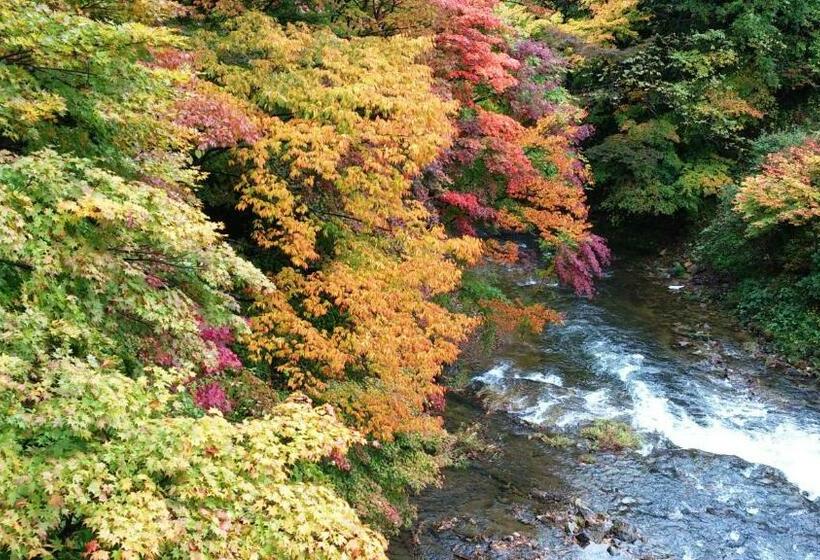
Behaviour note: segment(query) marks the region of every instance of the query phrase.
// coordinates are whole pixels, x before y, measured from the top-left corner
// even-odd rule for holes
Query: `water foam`
[[[658,433],[678,447],[698,450],[719,455],[732,455],[749,462],[766,465],[780,470],[787,479],[814,499],[820,496],[820,425],[811,425],[769,410],[767,405],[742,392],[734,392],[730,396],[717,393],[708,383],[700,382],[693,376],[688,381],[697,384],[705,413],[703,419],[697,420],[683,408],[671,402],[664,394],[664,387],[648,379],[660,370],[647,363],[643,354],[619,350],[619,344],[602,338],[591,342],[588,347],[597,364],[599,372],[616,377],[624,384],[633,402],[633,426],[641,431]]]
[[[529,373],[522,375],[516,375],[514,379],[521,379],[555,386],[559,387],[563,387],[563,380],[557,374],[546,374],[534,372],[535,373]]]
[[[699,423],[664,397],[654,394],[645,382],[636,381],[632,393],[636,401],[633,422],[636,428],[661,434],[676,446],[686,449],[694,449],[721,455],[733,455],[751,463],[763,464],[778,469],[791,482],[807,493],[812,500],[820,495],[820,432],[789,420],[784,420],[764,431],[739,428],[735,422],[729,423],[715,415]]]
[[[475,381],[493,386],[503,385],[505,377],[505,373],[511,368],[510,363],[502,362],[484,373],[474,378]]]

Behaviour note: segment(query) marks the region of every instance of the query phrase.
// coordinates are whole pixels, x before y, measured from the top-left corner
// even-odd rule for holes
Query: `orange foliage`
[[[734,203],[735,210],[748,222],[751,233],[755,233],[783,223],[798,226],[806,225],[820,218],[820,140],[811,137],[802,144],[773,154],[768,157],[760,173],[746,179],[737,194]]]
[[[444,240],[440,230],[437,235],[404,240],[407,253],[402,259],[396,259],[361,238],[351,243],[342,256],[323,270],[305,277],[288,268],[274,279],[286,297],[298,297],[304,310],[302,319],[285,301],[267,300],[261,304],[261,314],[253,320],[253,340],[250,345],[259,357],[278,364],[277,369],[287,376],[289,387],[306,389],[355,419],[357,425],[378,438],[389,439],[397,432],[431,433],[439,428],[438,420],[424,414],[424,403],[440,390],[435,383],[443,365],[456,359],[459,347],[477,323],[466,316],[451,313],[431,301],[433,296],[454,290],[461,279],[457,264],[440,252],[444,250],[472,260],[478,256],[475,240]],[[332,329],[322,329],[313,325],[335,319]]]
[[[520,251],[517,244],[510,241],[502,242],[495,239],[488,239],[484,241],[484,252],[485,256],[488,260],[501,263],[512,264],[518,262],[520,255]]]
[[[252,211],[257,220],[254,237],[261,247],[279,249],[293,264],[271,277],[279,290],[259,300],[248,345],[255,357],[270,362],[288,387],[303,390],[336,407],[361,430],[379,439],[391,440],[397,432],[437,433],[441,420],[425,409],[442,391],[434,382],[476,324],[476,320],[449,312],[431,299],[459,287],[461,264],[477,262],[482,248],[478,239],[450,239],[412,194],[413,180],[450,141],[452,104],[433,95],[431,69],[415,62],[431,45],[429,39],[385,38],[341,39],[328,32],[299,27],[283,28],[265,16],[250,12],[235,19],[226,37],[202,36],[199,56],[203,72],[236,96],[254,102],[265,114],[260,140],[233,152],[244,173],[239,182],[240,208]],[[334,237],[332,251],[317,246],[318,233],[324,230]],[[234,60],[251,60],[237,67]]]
[[[562,322],[562,317],[558,312],[540,304],[523,305],[519,300],[513,303],[492,299],[478,302],[489,311],[489,318],[500,332],[510,334],[521,329],[527,330],[535,334],[540,333],[547,324]]]
[[[586,200],[583,186],[591,181],[589,170],[578,159],[572,143],[573,128],[577,128],[583,115],[582,111],[546,114],[532,127],[524,127],[510,117],[478,110],[478,122],[485,136],[485,144],[489,152],[487,163],[489,170],[506,178],[508,196],[525,203],[517,219],[511,219],[510,215],[499,212],[499,225],[509,224],[511,229],[518,230],[521,220],[534,227],[544,241],[557,242],[560,236],[581,239],[588,229]],[[549,167],[549,174],[535,167],[533,159],[545,162]]]
[[[255,238],[263,247],[278,247],[290,257],[295,265],[303,267],[319,257],[314,245],[318,229],[335,217],[358,230],[379,233],[412,224],[424,223],[428,212],[408,196],[411,181],[449,142],[451,127],[447,116],[454,106],[430,94],[431,69],[414,61],[431,47],[429,39],[390,38],[339,39],[327,31],[312,31],[303,27],[283,28],[272,19],[251,12],[234,19],[229,35],[218,38],[203,36],[210,52],[200,55],[204,71],[236,96],[249,99],[268,112],[263,140],[237,153],[238,160],[248,168],[239,186],[242,197],[239,209],[249,209],[258,217]],[[232,65],[235,59],[249,59],[248,65]],[[315,58],[323,60],[321,67],[312,63]]]

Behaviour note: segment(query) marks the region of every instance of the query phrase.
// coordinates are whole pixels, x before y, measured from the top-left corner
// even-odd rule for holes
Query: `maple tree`
[[[250,209],[258,218],[254,238],[262,247],[279,249],[291,260],[273,276],[283,295],[260,303],[251,347],[257,358],[268,360],[287,378],[287,387],[305,389],[340,408],[356,425],[380,438],[391,439],[396,432],[435,432],[440,420],[425,414],[424,402],[440,391],[434,382],[443,364],[455,360],[458,344],[467,334],[473,321],[445,311],[431,301],[432,296],[458,287],[458,261],[473,261],[479,250],[478,242],[446,239],[442,228],[429,225],[427,211],[411,198],[412,180],[447,142],[450,129],[447,117],[450,106],[429,92],[430,70],[414,61],[430,45],[425,39],[339,39],[327,33],[300,28],[285,29],[269,17],[250,12],[232,20],[224,36],[203,34],[202,72],[235,96],[249,100],[266,113],[264,138],[234,153],[242,168],[239,208]],[[333,255],[323,254],[315,241],[332,224],[335,229]],[[253,56],[253,65],[234,66],[227,61]],[[325,62],[321,68],[304,62],[319,55]],[[408,82],[419,84],[410,96],[405,88]],[[349,380],[365,374],[366,383]],[[304,87],[283,87],[296,81]],[[316,268],[300,275],[298,268]]]
[[[5,513],[0,524],[0,545],[16,558],[84,548],[95,559],[117,556],[153,557],[163,553],[246,558],[262,549],[294,559],[318,550],[329,557],[381,557],[385,544],[376,534],[362,526],[353,510],[325,486],[289,482],[289,471],[298,460],[316,461],[361,440],[326,410],[293,399],[273,407],[263,417],[233,424],[218,413],[196,413],[185,385],[202,375],[213,376],[217,370],[242,367],[238,357],[225,346],[233,332],[243,333],[249,328],[237,314],[233,290],[275,291],[264,275],[234,253],[200,211],[154,187],[127,181],[80,159],[43,151],[0,164],[0,204],[3,210],[0,252],[5,290],[0,310],[3,320],[0,385],[3,398],[0,498]],[[199,389],[193,399],[206,406],[220,408],[211,389]],[[202,327],[202,316],[219,327]]]
[[[506,52],[506,45],[502,34],[507,28],[493,12],[493,8],[498,4],[497,0],[434,0],[434,4],[440,9],[440,15],[437,19],[436,48],[434,66],[439,74],[446,80],[457,83],[460,90],[458,94],[463,97],[470,96],[476,85],[487,85],[496,92],[501,92],[517,83],[516,78],[510,73],[519,67],[519,63]]]
[[[589,228],[584,188],[591,183],[589,171],[579,156],[577,146],[591,131],[582,122],[585,115],[560,86],[567,63],[544,43],[509,28],[494,12],[497,2],[468,1],[439,2],[442,18],[436,40],[436,53],[432,60],[435,73],[462,107],[453,145],[428,172],[427,190],[438,194],[433,198],[444,218],[459,233],[466,236],[478,236],[476,226],[481,224],[503,231],[532,231],[538,234],[545,249],[573,253],[588,244]]]
[[[802,144],[768,156],[759,174],[746,178],[735,196],[734,208],[749,225],[751,234],[782,224],[801,226],[815,223],[820,214],[820,143],[817,139],[809,138]]]
[[[559,317],[547,308],[491,297],[472,315],[450,304],[461,286],[462,272],[487,250],[492,258],[511,261],[519,256],[515,244],[477,239],[479,226],[540,234],[546,253],[577,254],[593,273],[606,261],[600,240],[589,233],[583,190],[589,175],[577,152],[583,114],[560,86],[566,64],[542,43],[519,38],[497,13],[493,0],[453,0],[386,2],[263,3],[250,0],[43,2],[11,0],[0,6],[0,378],[0,463],[0,549],[15,558],[64,554],[96,559],[174,557],[384,558],[386,541],[374,528],[394,530],[409,519],[408,491],[433,483],[448,462],[452,439],[443,429],[444,390],[439,378],[484,316],[537,331]],[[484,181],[469,179],[470,167],[485,169]]]

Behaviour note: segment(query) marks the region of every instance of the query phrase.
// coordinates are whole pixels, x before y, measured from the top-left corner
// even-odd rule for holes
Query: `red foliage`
[[[497,0],[433,0],[433,4],[441,8],[442,16],[436,40],[438,55],[435,66],[439,76],[449,81],[463,80],[468,84],[462,95],[462,101],[468,101],[474,85],[487,84],[496,91],[501,92],[517,83],[516,78],[510,73],[518,69],[520,63],[506,53],[506,43],[501,35],[506,27],[492,12]]]
[[[474,227],[469,219],[463,216],[457,216],[453,221],[453,226],[458,233],[463,236],[468,236],[477,237],[477,233]]]
[[[603,273],[602,269],[610,263],[611,253],[603,238],[591,233],[575,250],[564,244],[559,250],[555,260],[556,272],[560,280],[574,289],[576,294],[591,298],[595,291],[593,282],[595,278],[601,277]]]
[[[431,413],[440,415],[444,412],[446,405],[446,399],[444,393],[444,389],[439,393],[435,393],[428,396],[426,406],[426,410]]]
[[[492,220],[495,216],[495,210],[482,204],[474,193],[464,193],[453,191],[447,191],[437,198],[442,202],[463,211],[466,215],[473,219],[482,220]]]
[[[84,551],[81,555],[84,557],[90,557],[96,552],[100,550],[99,542],[95,539],[91,539],[93,540],[88,541],[84,547]]]
[[[237,370],[242,368],[242,363],[239,358],[228,346],[235,341],[231,330],[227,327],[216,327],[203,323],[200,326],[200,337],[211,345],[215,351],[216,355],[215,361],[209,364],[203,364],[203,372],[207,375],[218,373],[228,370]]]
[[[192,66],[194,62],[194,57],[192,53],[173,48],[167,48],[165,49],[150,49],[150,53],[154,59],[146,63],[150,67],[167,69],[171,70],[175,70],[185,66]]]
[[[331,462],[338,468],[343,471],[349,471],[352,467],[344,452],[335,447],[328,456]]]

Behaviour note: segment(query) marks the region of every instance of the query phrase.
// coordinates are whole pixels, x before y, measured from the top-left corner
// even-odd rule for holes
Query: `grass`
[[[637,448],[640,444],[640,439],[630,426],[620,421],[606,420],[597,420],[581,429],[581,436],[590,441],[594,449],[612,451],[618,451]]]
[[[534,437],[546,445],[553,448],[565,448],[570,446],[573,444],[573,440],[566,436],[559,434],[550,435],[545,433],[540,433],[534,436]]]

